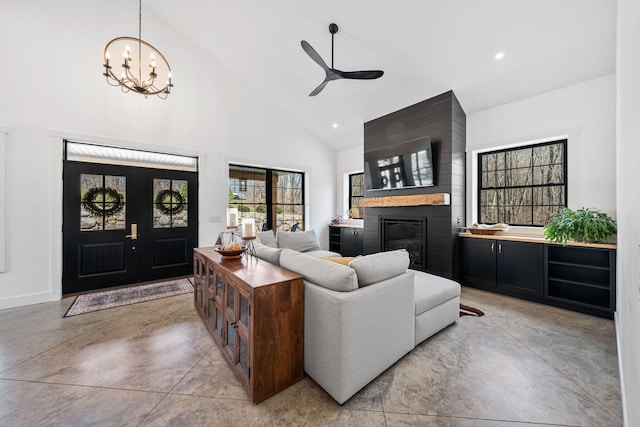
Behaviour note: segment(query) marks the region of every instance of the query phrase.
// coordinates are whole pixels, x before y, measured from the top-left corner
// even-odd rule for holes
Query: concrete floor
[[[482,309],[487,315],[479,318],[467,316],[417,347],[341,407],[308,377],[257,405],[251,404],[197,315],[189,294],[71,317],[62,318],[73,298],[60,301],[0,311],[0,424],[10,426],[73,426],[77,425],[124,426],[408,426],[530,426],[535,425],[622,426],[622,415],[614,323],[607,320],[463,287],[462,303]]]

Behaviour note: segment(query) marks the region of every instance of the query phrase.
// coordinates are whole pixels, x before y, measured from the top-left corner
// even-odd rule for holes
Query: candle
[[[227,211],[227,226],[230,227],[237,227],[238,225],[238,212],[237,208],[228,208]]]
[[[252,218],[244,218],[242,221],[242,237],[255,237],[255,220]]]

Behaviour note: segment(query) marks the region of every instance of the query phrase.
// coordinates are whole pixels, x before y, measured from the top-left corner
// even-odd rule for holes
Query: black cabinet
[[[333,251],[338,252],[343,256],[347,257],[351,257],[359,255],[363,255],[363,229],[355,227],[335,226],[330,226],[329,239],[329,249]]]
[[[545,297],[556,305],[574,310],[605,317],[612,317],[615,310],[615,250],[603,248],[571,247],[565,247],[554,245],[549,245],[546,250],[545,291]]]
[[[465,237],[460,240],[460,280],[462,284],[598,316],[612,318],[615,311],[615,249],[606,247],[580,246],[563,246],[555,244],[522,242],[510,240]]]
[[[341,227],[329,226],[329,250],[335,252],[341,253]]]
[[[526,296],[541,297],[543,293],[543,245],[534,243],[503,241],[488,239],[464,238],[462,242],[461,280],[463,284],[484,289],[520,296]]]

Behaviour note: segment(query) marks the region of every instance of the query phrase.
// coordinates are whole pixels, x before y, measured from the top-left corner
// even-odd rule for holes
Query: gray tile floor
[[[251,404],[195,312],[190,294],[66,318],[62,317],[73,299],[0,311],[0,425],[17,426],[111,425],[116,426],[301,426],[524,426],[539,425],[610,426],[623,425],[614,326],[611,321],[464,287],[461,302],[482,309],[487,315],[479,318],[464,316],[454,325],[424,342],[342,406],[337,404],[308,377],[257,405]]]

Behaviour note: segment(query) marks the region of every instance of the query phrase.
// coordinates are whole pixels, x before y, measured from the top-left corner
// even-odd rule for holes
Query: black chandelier
[[[171,69],[166,59],[161,52],[148,43],[141,39],[141,31],[142,13],[141,0],[139,0],[139,29],[138,38],[130,37],[119,37],[112,40],[105,46],[103,66],[105,70],[103,74],[106,78],[108,84],[115,86],[120,86],[123,92],[135,92],[145,96],[156,95],[165,100],[173,87]],[[110,49],[123,52],[122,72],[118,77],[110,64]],[[132,56],[132,47],[137,50],[137,56]],[[148,58],[148,63],[143,67],[144,57]],[[158,84],[162,81],[167,82],[163,85]]]

